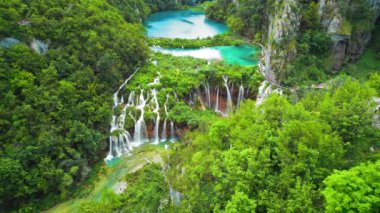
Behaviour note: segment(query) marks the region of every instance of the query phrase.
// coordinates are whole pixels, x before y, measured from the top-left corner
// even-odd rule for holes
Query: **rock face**
[[[363,52],[366,45],[371,39],[371,29],[360,31],[353,31],[350,25],[343,17],[343,12],[341,8],[344,8],[345,5],[349,5],[351,1],[344,2],[337,0],[319,0],[320,9],[319,7],[319,13],[321,20],[321,24],[326,32],[330,35],[333,42],[332,47],[334,58],[332,70],[336,71],[340,70],[342,66],[345,61],[354,62],[359,59]],[[374,23],[377,17],[379,17],[380,13],[380,0],[365,0],[369,2],[376,15],[373,21]]]
[[[298,0],[284,0],[277,2],[274,14],[270,14],[270,25],[268,31],[268,41],[264,49],[264,69],[263,71],[268,81],[273,84],[278,84],[283,80],[284,76],[284,72],[283,71],[287,62],[293,59],[296,55],[296,42],[295,40],[300,27],[301,17],[300,6]]]
[[[265,74],[266,79],[273,85],[279,85],[285,76],[286,65],[295,58],[297,54],[296,47],[296,37],[299,32],[302,15],[300,10],[304,1],[296,0],[278,0],[275,4],[272,14],[269,15],[270,19],[268,30],[267,42],[264,46],[263,51],[263,63],[260,68],[261,72]],[[360,26],[359,29],[353,29],[352,24],[345,20],[344,15],[348,12],[350,13],[352,8],[355,10],[356,5],[350,0],[345,1],[337,0],[318,0],[319,8],[318,13],[320,17],[320,22],[324,31],[330,35],[332,42],[331,50],[333,54],[332,73],[340,70],[345,62],[354,62],[359,59],[371,38],[371,34],[372,28],[365,25],[355,24]],[[361,0],[369,2],[374,14],[373,23],[380,17],[380,0]],[[355,14],[361,14],[357,10]]]

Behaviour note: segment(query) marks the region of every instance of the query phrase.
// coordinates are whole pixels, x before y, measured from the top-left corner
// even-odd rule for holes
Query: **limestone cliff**
[[[345,62],[355,62],[362,54],[367,44],[371,38],[371,32],[373,29],[373,23],[380,17],[380,0],[364,0],[370,4],[365,4],[361,1],[347,0],[319,0],[319,10],[320,22],[323,31],[329,34],[332,41],[331,49],[333,58],[331,70],[334,72],[340,70]],[[273,11],[269,16],[270,22],[268,29],[268,34],[264,48],[264,62],[261,70],[265,75],[268,81],[276,85],[280,84],[285,77],[285,72],[287,64],[297,56],[296,39],[300,32],[300,26],[302,17],[301,8],[305,5],[305,1],[295,0],[280,0],[275,3]]]
[[[321,23],[324,29],[331,37],[333,43],[332,48],[334,58],[332,70],[336,71],[340,69],[345,61],[354,62],[361,56],[367,43],[368,43],[371,38],[371,27],[366,27],[367,23],[360,23],[360,19],[356,25],[362,25],[357,27],[343,16],[344,13],[353,13],[355,12],[360,13],[360,11],[356,11],[355,5],[349,1],[331,0],[320,0],[319,3],[320,6],[319,13],[321,19]],[[374,22],[380,14],[380,0],[368,0],[374,13],[372,22]],[[353,9],[346,10],[348,5]]]
[[[296,37],[299,30],[301,18],[300,7],[298,0],[285,0],[283,1],[279,1],[276,3],[274,13],[270,15],[270,25],[268,29],[268,34],[267,43],[264,49],[264,64],[265,70],[262,70],[267,78],[272,84],[276,84],[281,81],[284,77],[284,72],[280,72],[285,68],[286,63],[293,59],[296,55]]]

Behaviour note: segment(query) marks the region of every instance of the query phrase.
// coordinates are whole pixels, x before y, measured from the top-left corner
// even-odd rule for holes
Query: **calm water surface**
[[[147,33],[148,37],[176,38],[192,39],[201,38],[205,38],[210,37],[227,32],[229,30],[225,24],[213,21],[206,18],[204,13],[202,12],[187,10],[181,10],[179,11],[168,11],[156,13],[149,16],[147,20],[144,24],[147,29]]]
[[[144,24],[147,29],[147,33],[148,37],[175,38],[191,39],[212,37],[229,31],[225,24],[213,21],[206,18],[204,13],[202,12],[187,10],[183,10],[181,11],[171,11],[161,12],[150,15]],[[176,56],[190,56],[196,58],[211,60],[222,60],[228,64],[235,64],[245,66],[257,65],[257,61],[256,54],[257,50],[252,46],[216,46],[212,47],[207,47],[195,49],[168,48],[152,47],[151,50]]]

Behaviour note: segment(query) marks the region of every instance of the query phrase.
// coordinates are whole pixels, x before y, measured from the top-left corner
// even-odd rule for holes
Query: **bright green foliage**
[[[87,201],[81,205],[79,212],[87,213],[96,212],[102,213],[113,212],[155,212],[161,208],[163,208],[169,204],[169,190],[168,185],[165,180],[161,166],[157,164],[148,164],[136,172],[127,174],[125,181],[127,182],[128,186],[124,193],[120,195],[117,195],[111,190],[103,192],[100,201]]]
[[[209,82],[211,86],[223,88],[223,76],[229,76],[229,82],[238,85],[243,84],[247,88],[249,85],[251,97],[257,93],[257,89],[262,79],[261,74],[256,71],[256,67],[247,67],[227,65],[222,62],[214,62],[209,65],[206,60],[196,59],[189,57],[177,57],[156,53],[152,55],[151,61],[157,61],[157,66],[150,63],[144,66],[131,80],[128,84],[126,90],[128,92],[135,91],[136,94],[139,94],[141,90],[148,91],[153,88],[157,89],[158,93],[158,100],[161,107],[166,102],[166,95],[170,94],[167,105],[169,111],[168,118],[177,124],[193,128],[197,127],[204,128],[213,121],[216,114],[210,110],[204,112],[203,104],[198,100],[192,108],[182,100],[189,98],[189,93],[195,92],[198,88],[203,87],[206,82]],[[129,128],[133,127],[134,123],[133,119],[127,116],[126,121],[126,127]],[[152,86],[148,85],[160,74],[160,83]],[[147,112],[145,115],[146,120],[153,120],[152,113]],[[132,109],[131,113],[137,117],[139,112]],[[161,108],[160,114],[165,115],[164,107]],[[165,117],[161,116],[162,121]]]
[[[184,146],[171,153],[168,162],[170,166],[169,177],[175,188],[185,195],[180,209],[198,212],[204,212],[211,209],[215,211],[238,212],[268,211],[273,212],[308,212],[321,211],[323,202],[320,192],[322,181],[332,173],[334,169],[350,166],[354,162],[359,162],[365,160],[365,156],[370,154],[369,146],[376,146],[373,142],[377,131],[371,127],[372,107],[370,103],[372,90],[351,80],[345,80],[339,88],[332,88],[323,95],[315,94],[294,105],[290,104],[285,98],[273,95],[262,105],[258,107],[252,102],[248,101],[230,118],[222,118],[213,123],[205,132],[195,132],[187,135]],[[347,137],[351,140],[353,145],[347,145]],[[342,124],[351,131],[340,129]],[[178,177],[184,170],[186,175]]]
[[[379,181],[380,177],[380,160],[374,163],[370,162],[366,164],[361,164],[348,170],[336,171],[324,180],[326,187],[322,192],[326,200],[326,212],[376,212],[380,207],[380,185]]]
[[[235,213],[254,212],[256,205],[255,201],[248,198],[248,196],[243,193],[239,192],[236,192],[233,196],[231,201],[229,202],[228,203],[226,207],[226,212]]]
[[[123,204],[120,209],[124,212],[154,212],[159,209],[162,204],[165,205],[164,201],[165,203],[169,202],[169,190],[168,185],[165,180],[161,166],[157,164],[151,164],[146,166],[137,172],[127,175],[126,180],[128,184],[128,188],[125,192],[120,198]]]
[[[257,110],[253,103],[248,102],[229,120],[216,123],[211,127],[208,134],[195,137],[192,143],[200,151],[196,151],[186,167],[188,180],[180,180],[189,183],[189,185],[177,185],[185,194],[185,207],[189,204],[193,207],[192,211],[199,211],[203,208],[225,209],[239,208],[240,202],[250,203],[247,208],[265,209],[274,211],[287,210],[303,210],[312,208],[313,199],[318,199],[316,187],[341,161],[343,147],[339,137],[332,133],[328,125],[314,115],[307,112],[300,106],[293,107],[282,98],[278,97],[273,97]]]
[[[102,194],[100,201],[86,201],[82,203],[81,204],[79,210],[78,208],[78,212],[83,213],[95,213],[93,212],[100,213],[111,213],[113,212],[122,205],[122,202],[120,201],[120,197],[110,190],[105,190]]]
[[[345,144],[347,151],[346,155],[348,159],[355,159],[366,158],[366,153],[372,145],[378,141],[375,139],[379,137],[379,132],[372,126],[373,106],[371,99],[375,94],[373,90],[364,85],[362,85],[355,81],[347,80],[339,83],[340,88],[325,94],[323,98],[317,103],[315,99],[310,104],[312,97],[307,98],[304,102],[305,105],[319,112],[322,119],[329,123],[332,129],[339,134]]]
[[[367,82],[367,85],[372,88],[375,89],[376,93],[376,96],[379,97],[380,95],[380,73],[375,73],[373,74],[372,74]]]

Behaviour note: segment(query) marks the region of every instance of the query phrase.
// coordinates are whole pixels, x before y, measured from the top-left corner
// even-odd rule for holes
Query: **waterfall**
[[[174,123],[171,119],[170,124],[170,141],[174,142],[175,140],[175,132],[174,127],[175,129]]]
[[[159,106],[157,98],[157,93],[156,89],[154,89],[151,91],[153,96],[152,101],[154,102],[155,106],[153,112],[156,113],[155,126],[154,128],[153,141],[154,144],[159,144],[159,127],[160,121]]]
[[[132,142],[131,137],[128,131],[124,129],[126,113],[127,108],[134,105],[134,91],[129,96],[127,105],[124,105],[121,113],[118,117],[115,115],[112,116],[112,120],[110,126],[109,149],[107,156],[104,161],[108,161],[116,157],[120,156],[124,153],[126,153],[132,149]],[[124,101],[123,96],[119,101],[118,97],[118,93],[123,89],[139,69],[138,67],[133,74],[129,76],[113,95],[113,100],[114,104],[113,108],[119,107]]]
[[[189,105],[192,106],[194,105],[193,96],[193,95],[191,92],[189,95]]]
[[[244,99],[244,87],[242,83],[239,88],[239,92],[238,97],[237,107],[239,108],[241,103]]]
[[[114,108],[118,106],[119,105],[118,94],[122,88],[126,86],[127,84],[131,79],[138,71],[141,68],[137,68],[133,74],[128,77],[125,81],[118,89],[113,95],[114,107]]]
[[[233,97],[235,93],[234,94],[235,90],[235,86],[234,83],[232,83],[230,91],[231,97],[232,98]],[[233,103],[233,100],[232,101]]]
[[[211,107],[211,101],[210,86],[208,80],[205,84],[205,89],[206,99],[208,107]]]
[[[259,90],[256,101],[256,105],[261,105],[265,99],[269,96],[272,91],[272,87],[268,81],[263,81],[260,86],[259,89]]]
[[[231,95],[228,85],[228,76],[223,76],[224,82],[225,88],[226,86],[227,98],[227,106],[225,115],[228,115],[232,110],[233,105],[232,102]]]
[[[218,85],[217,90],[216,96],[215,111],[218,112],[219,112],[219,87]]]
[[[136,146],[139,146],[147,140],[147,132],[146,125],[144,119],[144,109],[146,105],[146,102],[148,99],[149,98],[145,99],[144,97],[143,90],[142,88],[139,98],[139,104],[135,107],[141,111],[140,117],[137,121],[135,125],[135,130],[133,139]]]
[[[156,85],[160,83],[160,79],[161,78],[157,77],[152,81],[154,82],[146,84],[149,86],[154,85]]]
[[[162,133],[161,137],[161,141],[166,141],[167,139],[167,118],[168,114],[167,103],[169,98],[169,94],[167,94],[165,103],[164,104],[165,118],[164,120]]]
[[[42,55],[44,55],[48,50],[48,44],[45,43],[39,40],[34,38],[30,45],[31,47],[32,48],[38,53]]]
[[[132,91],[129,96],[128,99],[127,106],[129,107],[134,106],[134,95],[135,93],[136,92]]]
[[[259,91],[256,100],[256,104],[257,106],[262,104],[264,101],[264,100],[268,98],[270,94],[275,93],[282,95],[282,90],[279,88],[273,89],[273,86],[266,80],[262,82],[259,88]]]
[[[169,188],[170,198],[172,202],[172,205],[177,206],[180,204],[182,194],[179,192],[175,190],[169,185]]]
[[[166,134],[167,130],[167,120],[166,117],[163,124],[163,128],[161,137],[161,141],[165,142],[167,139],[167,132]]]

